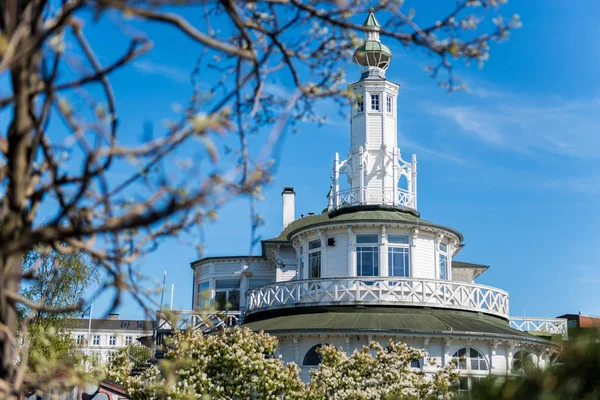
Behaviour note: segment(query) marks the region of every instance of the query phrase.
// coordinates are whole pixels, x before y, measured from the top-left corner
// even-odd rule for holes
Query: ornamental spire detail
[[[392,55],[390,49],[381,43],[379,35],[380,25],[371,8],[363,24],[365,32],[365,42],[354,51],[353,61],[362,69],[360,80],[349,85],[348,89],[353,95],[350,150],[346,160],[341,160],[336,152],[333,166],[332,187],[329,209],[334,209],[355,205],[384,205],[417,210],[417,195],[416,156],[413,154],[411,161],[403,161],[397,141],[397,97],[400,86],[386,79],[385,72],[389,65]],[[342,175],[347,176],[347,186],[341,179]]]

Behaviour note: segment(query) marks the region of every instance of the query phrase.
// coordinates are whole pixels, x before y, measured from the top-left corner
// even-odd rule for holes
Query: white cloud
[[[532,154],[541,153],[573,157],[592,158],[600,157],[600,103],[596,98],[584,101],[571,101],[549,96],[532,98],[509,92],[492,91],[493,95],[474,95],[480,100],[475,103],[467,99],[466,104],[423,103],[422,107],[427,113],[452,121],[462,133],[491,147],[515,152]],[[473,93],[485,93],[485,89],[475,89]]]
[[[410,140],[400,133],[398,135],[398,144],[401,149],[402,150],[407,148],[411,150],[420,154],[425,154],[430,156],[433,158],[441,159],[449,162],[462,165],[466,162],[464,159],[456,155],[450,154],[446,152],[439,151],[423,146],[420,144]],[[409,160],[405,153],[403,157],[405,160]]]
[[[140,60],[133,63],[133,67],[138,71],[146,73],[160,76],[164,77],[180,82],[190,82],[190,77],[191,71],[185,71],[179,68],[168,65],[164,65],[147,60]]]

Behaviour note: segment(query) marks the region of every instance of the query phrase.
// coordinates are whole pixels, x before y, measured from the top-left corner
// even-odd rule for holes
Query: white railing
[[[348,305],[398,305],[435,307],[470,310],[508,318],[509,310],[509,294],[501,290],[480,285],[448,281],[410,278],[374,277],[327,278],[308,280],[299,280],[276,283],[249,290],[246,294],[248,307],[247,314],[265,310],[303,306]]]
[[[156,331],[170,331],[175,327],[179,330],[193,329],[194,330],[198,329],[204,332],[208,332],[222,326],[229,327],[236,326],[239,322],[241,311],[206,311],[184,310],[172,310],[167,311],[156,311]]]
[[[415,209],[415,201],[414,194],[402,188],[397,188],[395,192],[393,188],[388,188],[378,189],[374,188],[368,189],[366,188],[362,190],[362,201],[361,198],[361,189],[350,189],[342,190],[337,193],[336,199],[337,208],[348,206],[359,205],[372,204],[391,205],[395,206],[400,205]]]
[[[552,334],[562,335],[565,340],[568,339],[567,319],[557,318],[545,318],[523,317],[517,317],[511,316],[509,322],[511,327],[518,330],[526,332],[544,332]]]

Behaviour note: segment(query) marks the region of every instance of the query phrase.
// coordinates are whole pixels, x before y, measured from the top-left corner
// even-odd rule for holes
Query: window
[[[388,235],[388,261],[389,275],[396,277],[410,277],[409,262],[409,239],[408,235]]]
[[[321,363],[321,355],[316,351],[319,349],[323,346],[321,343],[310,348],[305,355],[303,361],[303,365],[306,366],[316,366]]]
[[[109,345],[114,346],[116,345],[116,335],[115,337],[114,335],[109,337]]]
[[[386,96],[386,105],[387,113],[392,113],[392,98],[390,96]]]
[[[116,354],[116,352],[109,352],[107,355],[107,359],[109,363],[115,358]]]
[[[448,262],[447,249],[447,245],[443,243],[439,243],[439,279],[443,280],[447,280],[448,278]]]
[[[310,279],[321,278],[321,250],[320,252],[321,244],[321,239],[316,240],[310,241],[308,246],[309,252],[308,256],[309,276]]]
[[[121,321],[121,325],[120,323],[121,328],[127,328],[128,326],[128,321]]]
[[[140,329],[144,329],[144,321],[138,321],[137,324],[137,328]]]
[[[77,335],[76,340],[76,344],[80,345],[84,343],[84,335]]]
[[[362,96],[358,96],[357,99],[357,113],[361,113],[364,112],[364,99]]]
[[[371,111],[380,111],[379,97],[378,93],[377,95],[371,95]]]
[[[458,367],[459,370],[477,371],[487,371],[488,369],[487,361],[481,352],[473,348],[461,348],[452,356],[455,358],[464,358],[461,360],[459,360]]]
[[[239,310],[240,294],[240,279],[226,279],[224,280],[217,280],[215,284],[215,301],[217,305],[218,309],[224,310],[226,309],[235,310]]]
[[[472,389],[473,385],[477,382],[478,382],[485,378],[483,377],[465,376],[461,376],[457,385],[458,392],[461,393],[469,393]]]
[[[95,335],[93,338],[93,345],[100,345],[100,337],[99,335]]]
[[[360,234],[356,236],[357,248],[356,246],[357,266],[357,276],[379,276],[379,238],[378,234]]]
[[[125,339],[125,345],[131,345],[133,340],[133,337],[131,336],[126,336]]]
[[[511,373],[521,375],[526,375],[532,372],[536,369],[536,357],[532,354],[523,350],[519,350],[514,354],[512,364],[512,368]]]
[[[413,368],[420,369],[421,367],[420,359],[413,359],[415,360],[411,360],[411,362],[410,367]]]
[[[209,307],[208,306],[210,301],[210,283],[209,281],[205,281],[198,284],[197,299],[197,308],[201,309],[205,309]]]

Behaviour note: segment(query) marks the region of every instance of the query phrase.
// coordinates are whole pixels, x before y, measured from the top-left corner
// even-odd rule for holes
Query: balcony
[[[377,277],[352,277],[350,278],[327,278],[308,280],[298,280],[276,283],[250,290],[246,293],[247,301],[246,315],[262,311],[285,308],[311,306],[369,305],[382,305],[428,307],[468,310],[502,317],[508,319],[509,307],[509,294],[498,289],[481,285],[439,280],[411,278]]]
[[[348,189],[337,192],[334,205],[336,209],[348,206],[364,205],[369,204],[396,206],[404,206],[412,209],[416,209],[414,194],[404,189],[390,187],[379,190],[367,189]]]
[[[567,319],[557,318],[545,318],[523,317],[511,317],[509,322],[511,327],[518,330],[528,332],[539,332],[557,335],[561,335],[564,340],[568,340],[568,336]]]

